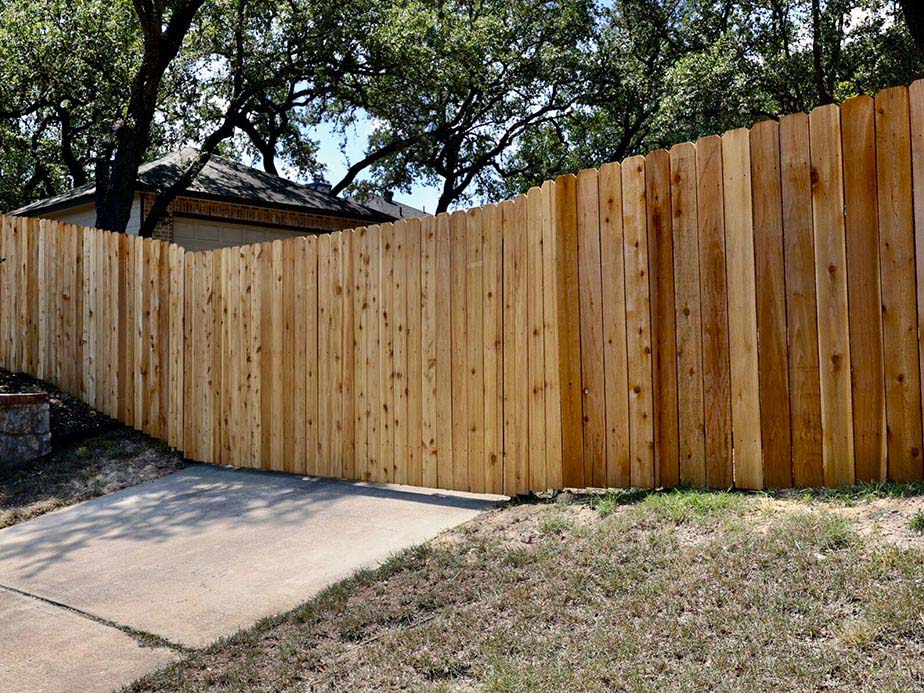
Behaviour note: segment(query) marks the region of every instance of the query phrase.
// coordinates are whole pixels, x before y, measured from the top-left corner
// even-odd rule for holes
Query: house
[[[348,198],[349,200],[365,206],[374,210],[393,217],[396,219],[406,219],[427,216],[427,212],[415,208],[409,205],[394,200],[394,196],[392,191],[387,191],[381,194],[368,194],[355,196]]]
[[[327,232],[392,221],[396,216],[330,194],[330,186],[320,181],[305,185],[217,156],[213,156],[186,191],[174,200],[152,234],[154,238],[174,242],[191,251],[269,241],[294,236]],[[137,236],[143,218],[159,192],[169,187],[185,168],[188,161],[198,153],[195,149],[185,148],[143,165],[139,170],[135,197],[127,233]],[[13,211],[14,215],[49,218],[86,226],[94,226],[96,215],[94,200],[95,187],[92,183],[54,197],[38,201]]]

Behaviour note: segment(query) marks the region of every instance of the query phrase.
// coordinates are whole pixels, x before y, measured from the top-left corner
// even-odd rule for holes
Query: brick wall
[[[168,208],[167,214],[158,222],[152,235],[153,238],[170,242],[174,241],[174,215],[185,216],[208,217],[222,220],[245,222],[249,225],[256,226],[264,225],[275,228],[312,231],[334,231],[355,228],[368,223],[362,220],[264,208],[183,197],[178,197]],[[154,202],[154,194],[143,194],[144,215],[148,214]]]

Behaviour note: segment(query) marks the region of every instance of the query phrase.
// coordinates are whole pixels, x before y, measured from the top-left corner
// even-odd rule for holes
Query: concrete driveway
[[[160,479],[55,512],[0,531],[0,668],[0,691],[105,691],[122,685],[179,657],[181,648],[199,648],[265,617],[293,607],[360,568],[375,565],[393,553],[422,542],[491,508],[499,498],[392,486],[384,487],[198,465]]]

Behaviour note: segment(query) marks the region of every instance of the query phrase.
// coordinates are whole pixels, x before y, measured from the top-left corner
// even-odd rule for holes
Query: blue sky
[[[364,116],[357,123],[346,144],[346,150],[341,152],[341,137],[327,128],[318,128],[314,134],[319,141],[319,159],[327,165],[327,179],[335,183],[345,174],[350,164],[363,157],[369,133],[372,129],[372,121]],[[396,193],[395,199],[431,213],[436,207],[439,196],[439,188],[415,185],[410,193]],[[359,178],[364,179],[368,177],[361,174]]]

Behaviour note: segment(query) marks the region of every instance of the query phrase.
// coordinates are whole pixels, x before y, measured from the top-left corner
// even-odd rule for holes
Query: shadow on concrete
[[[91,543],[98,550],[101,544],[124,542],[154,544],[169,542],[177,536],[231,532],[242,527],[257,531],[263,524],[267,532],[284,532],[287,526],[304,526],[315,515],[330,516],[330,522],[362,522],[363,518],[343,517],[359,499],[382,499],[388,507],[410,504],[439,508],[478,511],[495,507],[498,497],[482,498],[423,489],[416,490],[255,470],[236,469],[211,465],[197,464],[179,472],[45,515],[0,531],[0,579],[5,565],[18,564],[17,578],[34,578],[52,565],[58,566]]]

